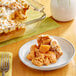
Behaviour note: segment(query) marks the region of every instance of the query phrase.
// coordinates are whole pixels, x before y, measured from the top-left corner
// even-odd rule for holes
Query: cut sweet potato
[[[50,63],[56,63],[57,59],[56,58],[56,54],[54,52],[50,51],[46,54],[45,53],[45,57],[49,58]]]
[[[44,45],[42,44],[47,45],[45,44],[49,45],[50,45],[50,41],[53,40],[47,35],[43,35],[45,36],[39,36],[37,40],[39,47],[41,44]]]
[[[48,65],[47,66],[50,64],[51,64],[49,59],[48,58],[47,56],[44,60],[44,65]]]
[[[61,55],[62,57],[63,53],[59,45],[55,46],[57,47],[52,48],[52,50],[56,55],[57,59],[60,58]]]
[[[37,45],[32,45],[30,49],[32,51],[36,51],[34,50],[38,48]]]
[[[51,40],[49,39],[45,39],[47,40],[43,40],[42,44],[46,45],[50,45]]]
[[[37,66],[42,66],[43,64],[43,60],[42,59],[38,57],[39,58],[36,58],[32,59],[32,63]]]
[[[35,52],[33,51],[29,51],[31,52],[27,55],[27,59],[32,60],[35,56]]]
[[[39,49],[40,52],[45,53],[49,51],[50,47],[50,45],[41,45]]]

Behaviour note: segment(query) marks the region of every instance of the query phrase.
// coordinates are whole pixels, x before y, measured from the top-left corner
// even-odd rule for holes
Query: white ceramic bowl
[[[37,43],[36,39],[31,41],[30,41],[22,46],[19,51],[19,57],[22,62],[29,67],[34,69],[41,70],[52,70],[57,69],[63,67],[69,63],[72,59],[75,54],[75,50],[72,44],[68,41],[62,38],[54,36],[51,37],[53,37],[58,41],[62,49],[63,53],[63,54],[58,60],[55,64],[51,64],[47,66],[43,66],[39,67],[32,64],[31,61],[30,61],[26,58],[27,54],[31,51],[30,50],[31,45],[36,44],[37,44]]]

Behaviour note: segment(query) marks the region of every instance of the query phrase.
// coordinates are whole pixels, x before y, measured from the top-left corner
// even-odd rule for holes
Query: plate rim
[[[72,60],[75,55],[75,49],[72,43],[69,41],[61,37],[55,36],[53,36],[49,35],[52,37],[56,38],[60,38],[64,40],[72,46],[73,50],[73,54],[71,58],[64,63],[56,66],[51,67],[53,66],[49,67],[41,67],[43,68],[36,66],[37,67],[30,66],[24,61],[25,60],[21,58],[20,54],[21,50],[20,50],[24,45],[25,47],[26,43],[30,43],[28,42],[33,41],[37,39],[29,40],[31,41],[27,42],[20,47],[18,54],[20,59],[22,63],[29,67],[33,69],[40,70],[46,71],[49,70],[53,70],[61,68],[65,66]],[[45,69],[46,69],[47,70],[45,70]]]

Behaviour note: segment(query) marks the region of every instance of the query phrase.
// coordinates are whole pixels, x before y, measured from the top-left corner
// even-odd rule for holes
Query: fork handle
[[[5,76],[5,71],[3,71],[2,74],[2,76]]]

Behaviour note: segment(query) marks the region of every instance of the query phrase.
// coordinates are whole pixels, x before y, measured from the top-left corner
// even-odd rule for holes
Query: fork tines
[[[9,70],[9,54],[2,54],[1,57],[1,71],[5,71],[5,72]]]

